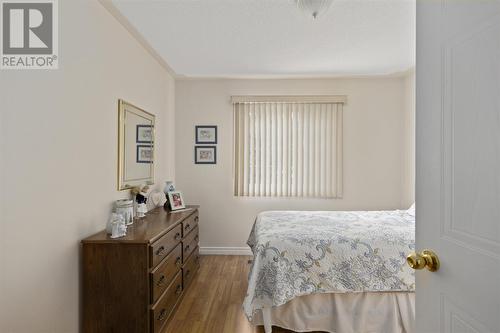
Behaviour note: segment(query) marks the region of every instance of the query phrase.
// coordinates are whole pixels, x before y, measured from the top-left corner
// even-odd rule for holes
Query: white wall
[[[405,77],[384,78],[292,80],[185,80],[176,82],[176,171],[177,187],[184,192],[187,202],[201,204],[201,247],[240,247],[244,246],[256,214],[260,211],[278,209],[317,210],[363,210],[404,208],[402,197],[408,197],[407,192],[413,190],[404,187],[402,181],[406,176],[402,168],[406,160],[405,126],[407,105]],[[342,199],[333,200],[327,199],[238,198],[232,195],[232,166],[233,160],[232,143],[233,119],[230,95],[261,95],[278,94],[344,94],[348,96],[348,103],[344,109],[344,195]],[[194,125],[218,125],[217,165],[194,165]]]
[[[79,332],[79,240],[104,228],[113,201],[128,194],[116,191],[117,153],[117,99],[122,98],[155,114],[157,123],[157,151],[156,180],[162,181],[174,178],[174,81],[168,74],[97,1],[81,0],[59,1],[60,33],[60,69],[52,71],[0,71],[0,172],[1,190],[0,198],[0,332],[47,333]]]

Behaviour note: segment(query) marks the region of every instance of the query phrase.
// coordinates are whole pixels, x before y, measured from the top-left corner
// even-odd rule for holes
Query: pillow
[[[414,202],[407,211],[408,214],[414,216],[415,216],[415,202]]]

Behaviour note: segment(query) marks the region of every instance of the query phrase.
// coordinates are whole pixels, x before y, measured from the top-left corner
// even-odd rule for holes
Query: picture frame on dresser
[[[168,202],[170,203],[170,207],[172,211],[180,210],[186,208],[182,194],[180,191],[172,191],[168,192]]]

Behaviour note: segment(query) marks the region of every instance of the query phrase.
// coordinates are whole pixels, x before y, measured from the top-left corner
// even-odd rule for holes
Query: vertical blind
[[[242,97],[233,97],[234,119],[234,195],[239,196],[310,197],[337,198],[342,197],[342,114],[345,98],[341,96],[328,96],[321,98],[306,97],[274,98],[252,98],[243,95]]]

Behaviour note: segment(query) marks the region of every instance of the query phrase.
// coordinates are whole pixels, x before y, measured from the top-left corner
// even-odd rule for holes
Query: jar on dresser
[[[198,206],[188,206],[189,210],[180,212],[169,212],[163,207],[152,210],[140,221],[128,228],[126,237],[118,239],[110,239],[105,230],[82,240],[82,287],[83,309],[82,328],[85,333],[99,332],[156,333],[163,332],[195,275],[199,267],[199,233],[198,225],[199,219]]]

